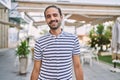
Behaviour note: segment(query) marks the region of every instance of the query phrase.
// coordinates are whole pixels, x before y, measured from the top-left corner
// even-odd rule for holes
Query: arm
[[[83,74],[82,67],[80,63],[80,59],[79,55],[73,55],[73,62],[74,68],[76,79],[77,80],[83,80]]]
[[[38,78],[41,66],[41,62],[43,61],[34,60],[34,66],[32,71],[31,78],[30,80],[37,80]]]

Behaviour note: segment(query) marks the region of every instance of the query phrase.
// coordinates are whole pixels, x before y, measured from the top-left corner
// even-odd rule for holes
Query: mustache
[[[58,20],[52,20],[48,23],[51,24],[53,22],[58,22]]]

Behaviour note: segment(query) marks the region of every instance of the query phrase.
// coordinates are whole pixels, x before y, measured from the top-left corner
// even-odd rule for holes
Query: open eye
[[[54,12],[53,16],[56,17],[59,15],[55,13]]]
[[[50,18],[51,16],[50,15],[46,15],[46,18]]]

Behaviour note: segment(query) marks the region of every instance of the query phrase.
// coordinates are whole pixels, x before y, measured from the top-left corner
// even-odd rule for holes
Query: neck
[[[63,29],[59,28],[55,30],[50,30],[50,33],[53,35],[57,36],[63,31],[61,30]]]

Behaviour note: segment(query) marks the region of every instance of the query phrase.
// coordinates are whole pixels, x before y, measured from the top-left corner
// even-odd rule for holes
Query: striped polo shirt
[[[80,54],[80,47],[79,42],[77,36],[73,35],[73,34],[62,31],[57,37],[49,33],[46,35],[42,37],[41,37],[37,40],[36,40],[34,55],[34,59],[37,60],[42,60],[42,65],[40,70],[39,79],[37,80],[72,80],[72,56],[78,54]]]

